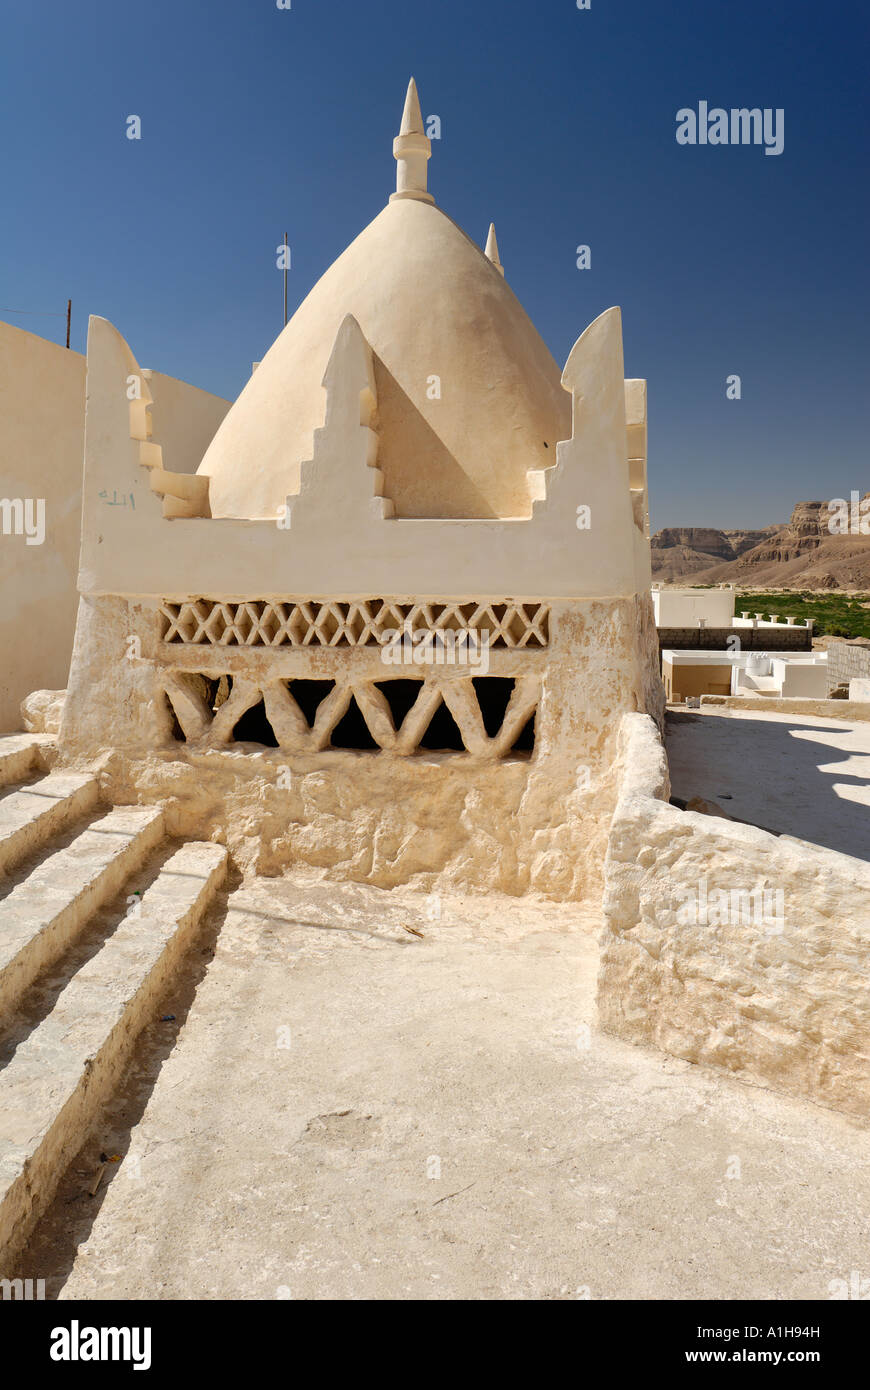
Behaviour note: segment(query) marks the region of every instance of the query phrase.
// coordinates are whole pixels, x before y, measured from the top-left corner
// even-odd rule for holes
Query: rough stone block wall
[[[811,628],[783,624],[776,627],[758,628],[745,627],[707,628],[689,627],[658,629],[660,649],[725,650],[730,639],[738,637],[741,651],[811,651],[813,632]]]
[[[601,1027],[628,1040],[651,1044],[686,1060],[715,1066],[739,1076],[865,1118],[870,1104],[870,867],[859,860],[746,826],[680,810],[668,804],[668,773],[664,750],[653,722],[639,713],[624,716],[619,757],[624,771],[605,864],[605,915],[598,994]],[[717,894],[749,894],[759,889],[782,896],[780,922],[748,920],[742,911],[716,912]]]
[[[862,678],[870,678],[870,648],[852,646],[842,641],[828,645],[828,665],[829,689],[835,689],[838,685],[847,684],[851,679]]]

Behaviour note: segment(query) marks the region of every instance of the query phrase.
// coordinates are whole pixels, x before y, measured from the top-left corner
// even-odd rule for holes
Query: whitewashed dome
[[[298,491],[300,464],[312,456],[313,434],[326,414],[322,380],[340,327],[347,314],[354,315],[373,351],[378,407],[375,423],[379,437],[378,466],[384,474],[384,495],[393,501],[397,517],[528,517],[532,511],[528,472],[553,466],[557,442],[571,434],[571,403],[555,361],[504,278],[492,230],[486,254],[436,206],[426,190],[426,161],[430,155],[413,80],[395,153],[399,163],[399,189],[388,205],[320,279],[276,340],[223,421],[197,472],[209,475],[212,515],[257,518],[274,517],[288,496]]]

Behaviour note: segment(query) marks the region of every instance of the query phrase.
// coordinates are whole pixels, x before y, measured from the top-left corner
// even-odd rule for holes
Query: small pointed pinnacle
[[[393,151],[397,164],[397,188],[390,201],[406,199],[434,203],[434,198],[428,192],[427,162],[431,156],[431,142],[425,132],[420,102],[415,81],[412,76],[407,92],[400,133],[393,142]]]
[[[486,245],[485,254],[495,267],[504,276],[505,273],[504,268],[500,260],[498,243],[494,223],[491,222]]]

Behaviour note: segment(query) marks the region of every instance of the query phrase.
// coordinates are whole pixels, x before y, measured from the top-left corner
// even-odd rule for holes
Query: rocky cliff
[[[827,501],[806,501],[795,504],[789,523],[752,530],[721,531],[711,528],[665,528],[652,537],[652,566],[655,579],[675,581],[691,575],[693,582],[733,582],[745,586],[784,587],[799,582],[802,587],[834,589],[870,589],[870,535],[832,535],[828,528],[829,514]]]

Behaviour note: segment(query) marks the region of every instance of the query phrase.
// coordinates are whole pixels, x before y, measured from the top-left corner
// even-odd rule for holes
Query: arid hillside
[[[674,583],[690,577],[693,583],[731,582],[743,586],[782,587],[794,586],[821,589],[870,589],[870,535],[832,535],[828,528],[828,503],[819,501],[798,502],[788,523],[754,530],[723,531],[710,528],[667,528],[652,536],[652,567],[655,580]]]

